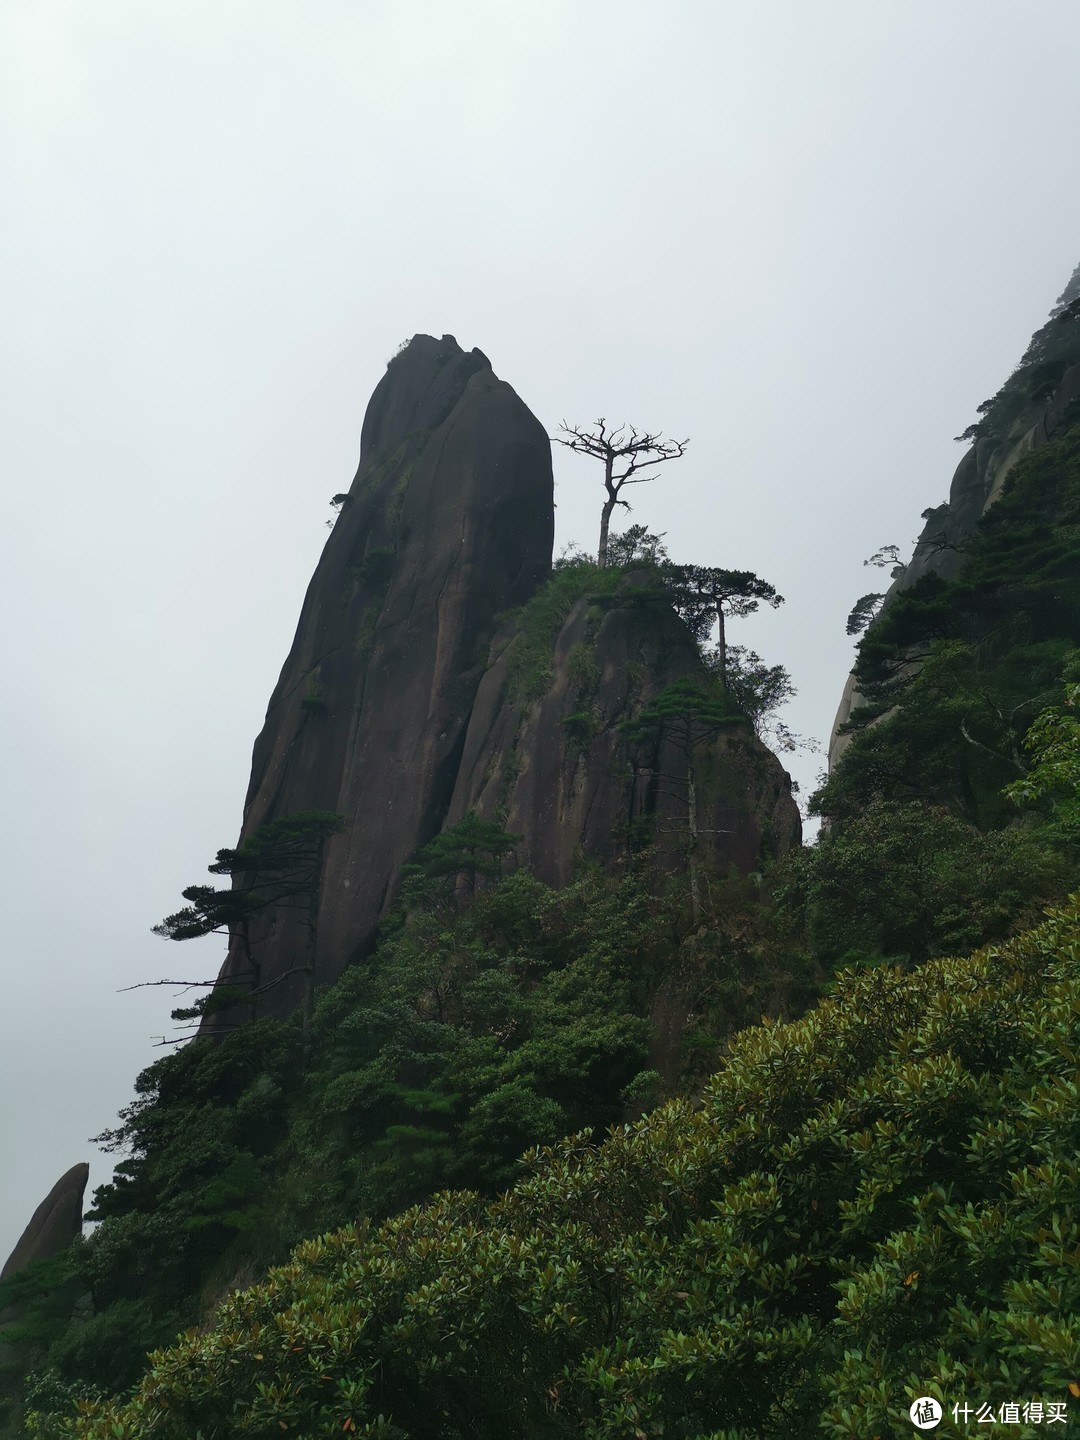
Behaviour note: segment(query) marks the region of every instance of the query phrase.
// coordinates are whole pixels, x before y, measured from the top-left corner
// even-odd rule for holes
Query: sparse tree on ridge
[[[606,552],[608,567],[627,567],[638,565],[658,567],[668,563],[668,554],[663,542],[666,532],[656,535],[643,525],[631,525],[624,531],[609,535]]]
[[[815,740],[797,734],[779,718],[778,711],[797,693],[786,668],[781,665],[767,665],[756,652],[740,645],[728,645],[726,653],[726,692],[729,699],[748,719],[758,737],[775,752],[791,753],[800,749],[815,752],[820,748]],[[719,658],[715,650],[705,650],[702,657],[711,674],[718,674]]]
[[[864,567],[871,566],[878,568],[889,569],[891,578],[898,579],[905,573],[907,566],[901,561],[898,546],[894,544],[889,544],[881,547],[870,557],[863,561]]]
[[[617,504],[629,509],[629,503],[619,496],[626,485],[649,482],[657,477],[637,473],[683,455],[689,439],[665,441],[659,433],[639,432],[633,427],[625,425],[610,429],[602,416],[591,430],[568,426],[564,420],[560,428],[568,438],[553,437],[555,441],[580,454],[591,456],[604,464],[604,483],[606,496],[602,509],[597,561],[599,567],[608,565],[608,540],[611,517]]]
[[[719,626],[717,645],[717,674],[722,688],[727,689],[727,647],[725,621],[727,616],[745,616],[756,611],[762,601],[775,609],[785,600],[774,588],[753,573],[693,565],[671,565],[665,567],[665,582],[676,608],[699,640],[706,638],[716,621]]]
[[[846,625],[846,633],[850,636],[862,633],[876,617],[885,598],[885,592],[872,592],[859,597],[849,614]],[[907,567],[900,559],[899,548],[896,544],[882,545],[875,553],[863,562],[864,567],[871,566],[882,569],[888,569],[893,580],[899,579],[906,573]],[[939,545],[935,542],[933,548],[958,548],[952,545]],[[922,512],[924,520],[933,514],[933,509]]]
[[[884,598],[884,592],[871,592],[859,598],[849,614],[846,624],[846,633],[850,636],[860,634],[866,629],[878,613]]]

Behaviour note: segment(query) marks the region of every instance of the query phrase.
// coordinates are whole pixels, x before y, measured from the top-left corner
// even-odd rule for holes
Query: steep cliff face
[[[35,1211],[22,1236],[0,1271],[0,1280],[7,1279],[36,1261],[51,1257],[67,1247],[82,1230],[82,1204],[89,1173],[88,1165],[81,1161],[61,1177]]]
[[[885,596],[882,611],[899,592],[909,589],[929,573],[952,579],[962,568],[966,545],[987,509],[1000,497],[1012,469],[1026,455],[1063,435],[1080,414],[1080,265],[1053,309],[1049,321],[1034,336],[1018,368],[994,398],[981,407],[983,418],[965,433],[973,441],[953,475],[947,502],[924,513],[925,523],[909,563]],[[829,748],[830,769],[841,758],[851,736],[838,732],[863,700],[853,675],[849,675],[836,713]]]
[[[307,809],[341,813],[347,828],[327,848],[318,918],[317,980],[332,980],[370,939],[391,898],[391,884],[401,865],[441,827],[450,802],[466,728],[498,615],[526,600],[549,573],[554,531],[550,445],[544,429],[479,351],[464,352],[452,337],[417,336],[390,364],[367,409],[357,473],[307,592],[293,645],[270,702],[264,729],[255,744],[241,842],[272,819]],[[289,975],[306,941],[307,917],[281,907],[254,937],[269,1011],[288,1014],[299,1003],[301,978]],[[225,978],[245,970],[244,957],[234,947],[222,973]]]
[[[544,674],[523,673],[522,652],[528,638],[520,621],[507,627],[493,642],[491,663],[479,687],[448,819],[452,824],[471,810],[521,836],[517,857],[548,885],[565,886],[582,858],[616,868],[634,845],[648,844],[660,872],[685,872],[690,861],[690,781],[694,786],[694,862],[703,877],[743,876],[759,868],[765,857],[782,855],[801,842],[801,821],[786,771],[745,722],[723,728],[688,750],[681,726],[663,727],[652,746],[640,747],[621,727],[680,681],[703,681],[705,668],[691,634],[669,606],[636,597],[632,581],[621,596],[577,599],[560,628]],[[706,982],[692,960],[662,977],[650,1004],[650,1064],[674,1088],[687,1061],[682,1041],[697,1016]]]
[[[618,726],[673,681],[704,672],[690,633],[666,603],[644,603],[629,576],[625,594],[605,597],[604,607],[580,597],[523,680],[521,659],[530,642],[517,611],[550,578],[554,515],[550,447],[543,428],[478,350],[465,354],[451,337],[417,336],[393,362],[371,399],[363,429],[360,466],[307,593],[295,639],[255,746],[241,844],[270,821],[309,810],[343,815],[345,829],[326,846],[314,943],[314,980],[326,984],[365,951],[394,900],[400,867],[441,829],[473,810],[524,836],[518,859],[554,886],[565,884],[583,855],[607,864],[626,852],[629,828],[644,820],[664,862],[686,862],[687,759],[673,743],[661,742],[643,772]],[[710,741],[696,761],[697,856],[713,873],[754,870],[764,852],[785,850],[799,835],[799,819],[785,771],[744,723],[735,722]],[[288,1014],[299,1005],[306,985],[300,968],[313,934],[305,907],[280,905],[251,926],[251,949],[259,964],[259,1013]],[[242,944],[234,943],[220,978],[240,979],[249,966]]]
[[[690,633],[669,606],[637,600],[633,584],[601,607],[585,595],[575,603],[559,631],[539,695],[515,664],[525,637],[515,627],[496,638],[491,663],[479,687],[449,815],[451,824],[472,809],[487,819],[504,819],[508,830],[523,836],[518,858],[549,885],[564,886],[582,856],[609,865],[623,856],[633,830],[653,844],[668,869],[686,864],[690,757],[678,734],[661,733],[651,753],[631,745],[619,727],[676,681],[703,677],[704,667]],[[787,773],[745,723],[706,737],[694,756],[697,859],[712,874],[747,873],[759,864],[763,853],[782,853],[799,841],[800,821]]]
[[[8,1280],[38,1261],[49,1259],[65,1250],[82,1231],[84,1193],[89,1174],[89,1166],[83,1161],[74,1166],[59,1179],[35,1211],[18,1242],[0,1272],[0,1281]],[[10,1327],[25,1318],[25,1305],[17,1302],[0,1310],[0,1373],[10,1373],[23,1367],[30,1353],[26,1344],[9,1343],[4,1337]]]

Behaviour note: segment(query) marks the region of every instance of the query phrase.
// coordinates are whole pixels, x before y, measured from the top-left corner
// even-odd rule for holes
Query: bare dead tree
[[[609,429],[606,420],[601,416],[592,430],[568,426],[564,420],[559,427],[568,438],[553,437],[554,441],[576,452],[600,460],[604,466],[604,483],[606,495],[602,510],[597,562],[601,568],[607,565],[608,537],[611,517],[617,504],[630,509],[629,503],[619,496],[625,485],[649,482],[655,475],[642,475],[637,472],[659,465],[684,454],[689,439],[664,441],[660,433],[638,432],[634,427],[624,424],[616,429]]]

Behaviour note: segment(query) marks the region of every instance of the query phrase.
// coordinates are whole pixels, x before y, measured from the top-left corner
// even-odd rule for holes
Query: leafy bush
[[[379,1226],[367,1222],[304,1243],[263,1283],[227,1299],[210,1328],[158,1353],[130,1401],[83,1403],[78,1416],[39,1422],[39,1434],[160,1440],[344,1433],[394,1440],[663,1436],[665,1440],[747,1440],[751,1437],[908,1435],[910,1399],[1067,1402],[1080,1355],[1080,1089],[1080,896],[1031,933],[965,960],[939,959],[908,975],[885,968],[844,973],[833,996],[802,1021],[744,1031],[698,1106],[677,1100],[635,1125],[617,1127],[598,1149],[581,1136],[531,1155],[531,1172],[494,1203],[468,1193],[446,1194]]]
[[[471,817],[417,856],[378,952],[318,998],[305,1045],[298,1023],[259,1022],[214,1045],[193,1045],[150,1068],[108,1142],[131,1152],[96,1198],[98,1225],[67,1280],[94,1295],[94,1319],[65,1325],[63,1307],[38,1307],[34,1434],[43,1440],[351,1434],[395,1440],[499,1436],[738,1440],[785,1435],[907,1435],[910,1397],[1062,1400],[1077,1368],[1077,1039],[1080,908],[1073,901],[1030,935],[1004,939],[1073,880],[1076,722],[1058,710],[1031,721],[1070,678],[1080,637],[1080,430],[1017,465],[956,580],[931,579],[903,594],[861,642],[859,682],[873,703],[852,718],[857,734],[817,802],[832,824],[818,845],[762,876],[723,878],[689,869],[695,903],[688,923],[683,874],[665,897],[637,880],[585,871],[559,894],[508,864],[513,839]],[[510,679],[519,700],[544,693],[560,627],[576,602],[655,604],[660,586],[623,593],[625,574],[572,557],[519,615]],[[698,729],[761,722],[790,687],[785,671],[731,647],[726,692],[669,690],[636,718],[643,744],[664,708],[682,716],[691,757]],[[588,644],[572,654],[571,743],[588,739],[596,661]],[[796,1013],[812,998],[819,970],[853,963],[807,1020],[730,1035],[766,1010]],[[189,1327],[126,1398],[142,1348]],[[292,1260],[206,1318],[207,1305],[277,1262],[306,1234]],[[675,1101],[627,1126],[678,1084],[704,1099]],[[663,560],[628,531],[627,565]],[[1035,808],[1018,821],[1002,785]],[[77,1419],[64,1406],[73,1386],[87,1395]],[[963,963],[941,956],[996,941]],[[385,1217],[453,1186],[425,1208]]]
[[[911,965],[942,954],[961,953],[986,940],[1001,938],[1024,923],[1034,923],[1046,903],[1065,889],[1069,870],[1058,853],[1028,828],[1019,826],[986,834],[942,808],[921,803],[872,800],[864,812],[821,836],[817,844],[792,855],[782,870],[788,881],[779,894],[782,904],[797,907],[813,952],[832,965],[855,949],[868,958],[889,957]]]
[[[1053,831],[1074,844],[1080,837],[1080,723],[1074,709],[1080,701],[1080,686],[1070,678],[1077,672],[1079,655],[1067,669],[1067,676],[1070,680],[1065,689],[1065,708],[1049,707],[1038,716],[1025,737],[1024,745],[1034,761],[1028,774],[1006,787],[1007,797],[1021,806],[1042,802],[1051,807]]]
[[[682,895],[656,896],[634,874],[615,879],[587,869],[559,893],[520,870],[497,878],[513,840],[498,828],[467,819],[419,854],[405,889],[406,903],[377,953],[318,997],[306,1049],[299,1022],[258,1021],[215,1043],[196,1043],[165,1056],[138,1078],[136,1099],[99,1141],[125,1153],[111,1185],[98,1189],[92,1217],[101,1223],[78,1253],[78,1269],[63,1304],[51,1303],[49,1326],[35,1331],[36,1367],[51,1366],[65,1385],[91,1380],[113,1394],[132,1383],[144,1350],[198,1320],[209,1300],[282,1259],[303,1236],[332,1229],[362,1214],[378,1219],[450,1185],[491,1193],[517,1179],[522,1150],[586,1128],[596,1134],[663,1098],[650,1047],[649,1006],[665,975],[681,975],[686,1005],[708,1029],[709,1043],[685,1058],[683,1072],[698,1076],[734,1027],[761,1012],[775,982],[757,947],[737,938],[748,926],[723,917],[730,900],[720,882],[707,891],[716,940],[685,935]],[[94,1319],[67,1323],[74,1295],[93,1294]],[[491,887],[471,892],[477,878]]]
[[[536,700],[546,693],[551,683],[554,651],[559,632],[577,601],[588,595],[614,596],[623,584],[623,571],[618,568],[601,568],[585,557],[575,557],[554,571],[550,580],[518,613],[518,631],[512,643],[509,662],[511,688],[516,697],[525,701]]]

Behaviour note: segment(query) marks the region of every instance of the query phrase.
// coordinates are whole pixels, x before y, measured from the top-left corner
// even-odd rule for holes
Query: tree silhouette
[[[863,562],[864,567],[871,566],[890,570],[891,578],[896,579],[901,577],[905,572],[907,567],[900,558],[899,547],[893,543],[881,547]]]
[[[885,596],[885,592],[872,592],[860,597],[852,608],[846,623],[846,632],[849,636],[862,633],[878,614]],[[898,546],[894,544],[881,546],[872,556],[863,561],[864,567],[871,566],[882,569],[888,569],[893,580],[901,578],[907,572],[907,566],[901,561]],[[946,543],[943,539],[939,542],[932,541],[927,548],[931,551],[960,548]],[[932,509],[923,512],[923,519],[928,518],[936,512]]]
[[[619,566],[625,568],[636,565],[657,567],[668,562],[668,554],[663,542],[666,532],[659,535],[653,534],[645,525],[631,525],[624,531],[609,535],[606,549],[607,563],[609,567]]]
[[[717,675],[722,688],[727,689],[727,645],[725,620],[727,616],[744,616],[755,612],[763,601],[774,609],[785,601],[774,588],[753,573],[692,565],[664,566],[664,582],[675,606],[698,639],[706,639],[714,622],[718,622],[719,630],[717,645]]]
[[[862,633],[876,616],[884,598],[884,592],[871,592],[859,598],[849,614],[846,624],[846,632],[849,636]]]
[[[568,438],[553,437],[554,441],[578,453],[600,460],[604,466],[604,483],[606,496],[602,509],[597,562],[601,568],[608,565],[608,538],[611,517],[617,504],[630,509],[629,503],[619,497],[624,486],[652,481],[656,475],[642,475],[637,473],[683,455],[689,440],[664,441],[659,433],[639,432],[633,427],[625,425],[611,430],[602,416],[596,422],[593,430],[571,427],[563,421],[560,428]]]
[[[260,826],[240,848],[218,850],[215,863],[207,867],[212,874],[233,876],[233,887],[222,891],[209,886],[190,886],[181,893],[190,904],[153,927],[153,933],[171,940],[187,940],[213,933],[224,934],[240,942],[249,969],[242,978],[251,986],[248,996],[254,1010],[255,999],[265,990],[250,934],[251,918],[277,905],[299,904],[306,911],[308,936],[302,964],[287,972],[304,974],[303,1023],[306,1034],[312,1018],[319,895],[325,846],[330,837],[344,828],[344,816],[327,812],[307,811],[285,816]],[[218,982],[210,982],[212,995],[191,1010],[174,1012],[174,1019],[194,1019],[217,1007],[211,1003]],[[235,984],[229,986],[225,1003],[232,999]],[[167,982],[155,983],[200,984],[205,982]]]

